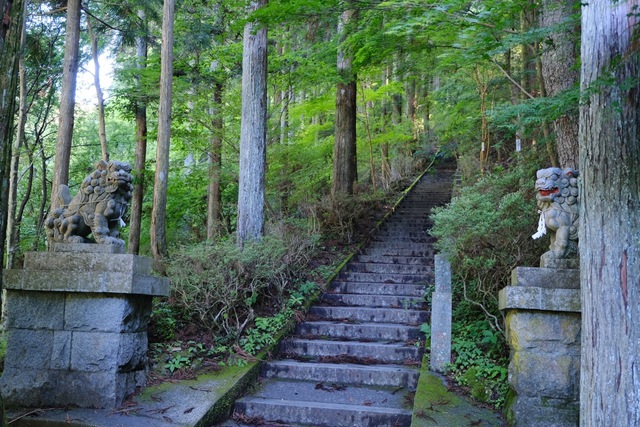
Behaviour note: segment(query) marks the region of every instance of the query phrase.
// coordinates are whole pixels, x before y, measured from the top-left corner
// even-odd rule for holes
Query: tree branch
[[[523,88],[518,82],[513,79],[510,75],[495,59],[491,58],[491,62],[497,66],[500,70],[507,78],[509,80],[517,87],[521,90],[521,92],[531,99],[535,99],[535,96],[534,96]]]

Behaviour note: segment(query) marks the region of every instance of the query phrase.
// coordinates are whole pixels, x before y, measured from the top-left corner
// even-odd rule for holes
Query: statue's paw
[[[68,236],[66,239],[67,242],[72,243],[85,243],[86,239],[80,236],[72,235],[73,236]]]
[[[123,247],[124,245],[124,241],[110,236],[104,236],[102,239],[98,240],[98,243],[103,244],[113,245]]]

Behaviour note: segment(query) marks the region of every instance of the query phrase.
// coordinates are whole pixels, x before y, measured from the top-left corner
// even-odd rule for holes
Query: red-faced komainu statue
[[[570,168],[563,169],[557,168],[538,169],[535,185],[537,203],[540,213],[540,219],[537,232],[532,236],[535,240],[550,231],[551,243],[548,251],[542,257],[549,259],[569,259],[576,258],[577,254],[579,209],[578,179],[578,171]]]

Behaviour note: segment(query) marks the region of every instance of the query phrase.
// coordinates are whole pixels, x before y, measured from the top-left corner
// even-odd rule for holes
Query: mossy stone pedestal
[[[147,328],[153,296],[168,295],[168,283],[166,279],[151,276],[151,261],[147,258],[123,253],[125,249],[112,245],[84,244],[54,244],[51,252],[30,252],[25,255],[24,270],[5,270],[7,351],[4,371],[0,385],[7,406],[46,407],[73,406],[91,408],[112,408],[120,405],[126,397],[145,384],[148,345]]]
[[[506,409],[510,424],[515,426],[542,427],[556,427],[575,426],[579,425],[579,407],[581,324],[579,278],[579,270],[567,268],[541,268],[519,267],[512,271],[512,284],[499,292],[499,308],[506,312],[506,334],[510,349],[509,379],[511,394]]]

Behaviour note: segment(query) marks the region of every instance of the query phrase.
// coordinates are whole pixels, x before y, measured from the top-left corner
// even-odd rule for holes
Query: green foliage
[[[166,373],[173,374],[178,371],[195,370],[204,367],[216,357],[221,354],[226,356],[228,352],[228,347],[217,345],[209,345],[191,340],[186,342],[177,340],[177,341],[170,340],[165,343],[152,343],[150,346],[150,353],[155,370],[161,375],[165,375]]]
[[[172,373],[176,370],[185,368],[190,365],[190,360],[188,357],[181,355],[177,355],[172,358],[166,363],[164,367]]]
[[[492,404],[499,408],[503,405],[508,390],[507,373],[508,356],[504,350],[505,346],[503,335],[492,330],[488,322],[483,320],[473,322],[454,322],[452,326],[452,351],[454,355],[454,362],[450,365],[451,373],[458,383],[469,388],[472,396],[480,401]]]
[[[266,317],[257,317],[254,322],[253,327],[249,328],[239,342],[242,350],[254,356],[263,349],[267,349],[276,344],[281,334],[286,328],[294,317],[296,309],[302,309],[306,301],[313,296],[317,295],[318,287],[315,283],[307,281],[292,290],[284,308],[274,315]]]
[[[167,272],[172,284],[172,302],[188,319],[192,319],[214,335],[225,334],[232,339],[236,339],[248,324],[255,319],[255,310],[271,307],[276,310],[282,305],[291,286],[293,278],[300,273],[314,250],[316,239],[298,226],[282,224],[270,231],[261,241],[248,243],[241,251],[232,239],[191,245],[177,249],[167,261]]]
[[[151,329],[157,337],[165,341],[170,341],[174,339],[176,334],[176,330],[178,323],[178,316],[174,309],[167,301],[159,299],[154,300],[154,306],[151,315]]]
[[[533,187],[536,167],[534,162],[525,166],[523,162],[506,170],[497,169],[481,178],[478,182],[462,189],[460,195],[453,198],[448,206],[435,209],[431,219],[435,222],[430,234],[438,238],[437,247],[441,252],[449,255],[456,281],[456,291],[460,298],[471,300],[486,311],[495,327],[499,327],[497,304],[497,292],[508,284],[511,270],[517,266],[535,265],[542,251],[541,244],[531,238],[537,223],[537,217]]]

